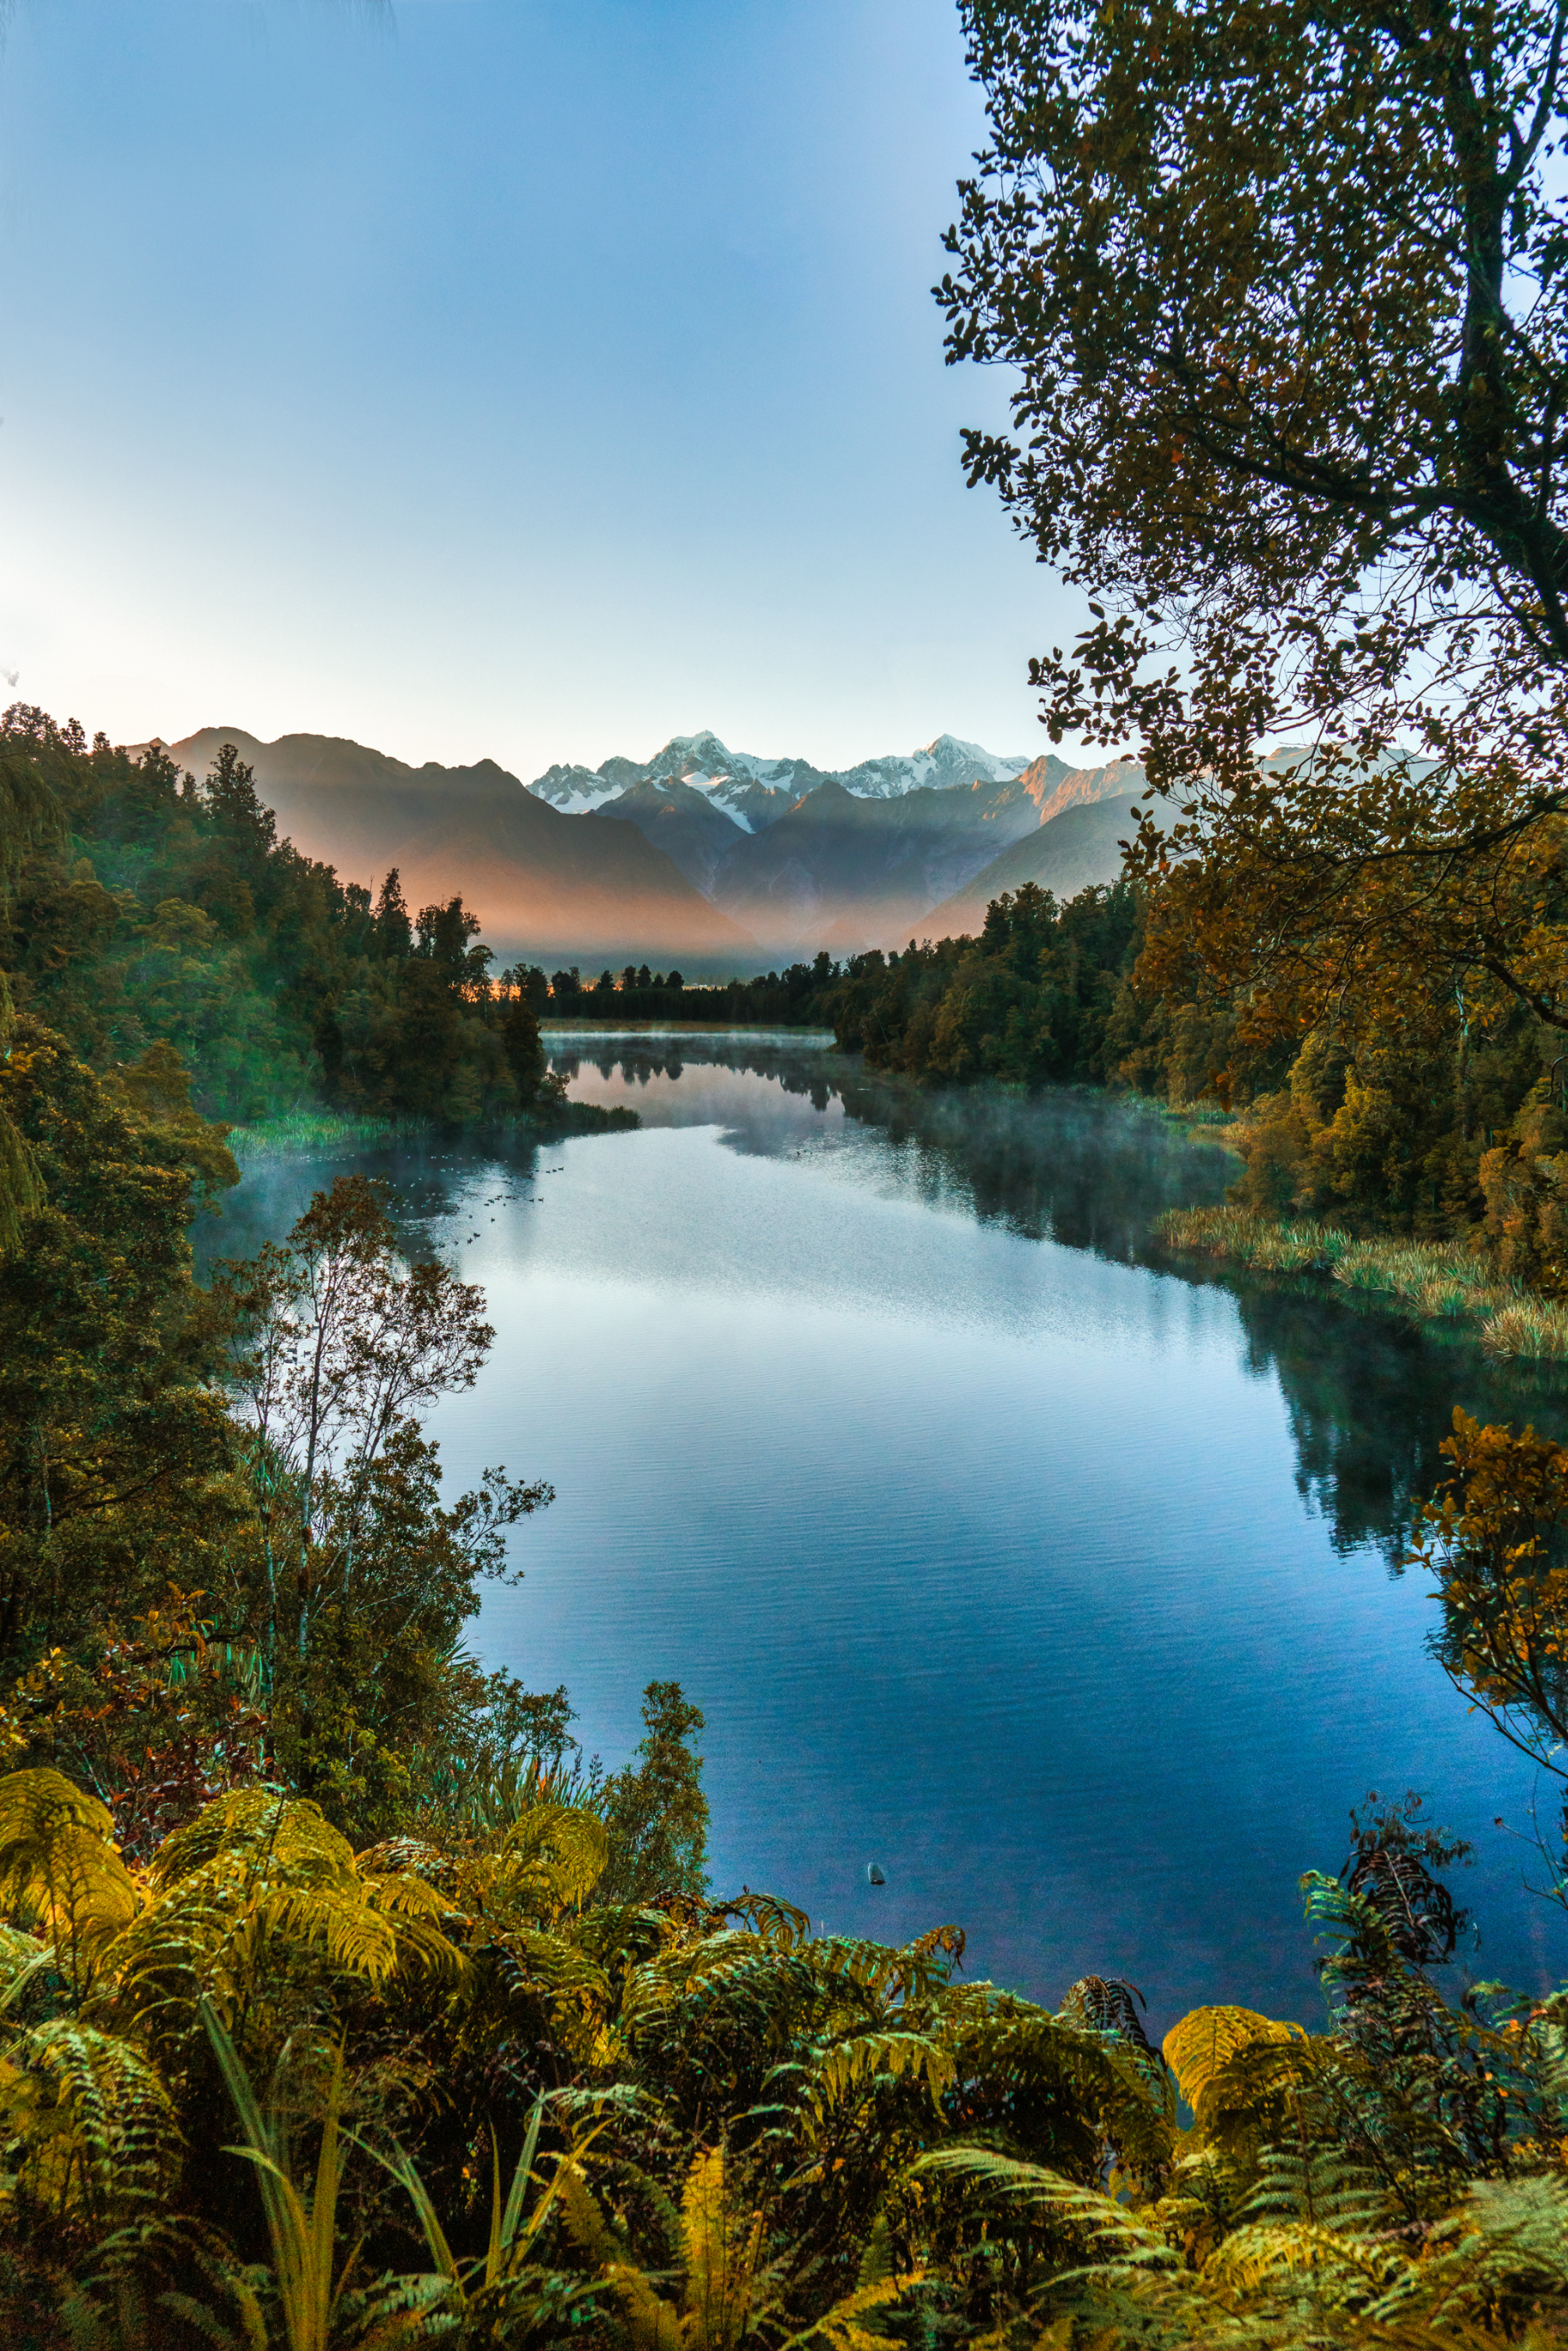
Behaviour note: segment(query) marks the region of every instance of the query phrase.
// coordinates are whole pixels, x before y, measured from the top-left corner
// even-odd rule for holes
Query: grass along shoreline
[[[1155,1233],[1167,1247],[1272,1273],[1325,1273],[1348,1290],[1385,1295],[1415,1317],[1472,1328],[1485,1351],[1495,1358],[1568,1362],[1568,1307],[1500,1279],[1479,1259],[1457,1244],[1396,1239],[1363,1239],[1316,1220],[1277,1220],[1236,1207],[1169,1210],[1155,1221]]]

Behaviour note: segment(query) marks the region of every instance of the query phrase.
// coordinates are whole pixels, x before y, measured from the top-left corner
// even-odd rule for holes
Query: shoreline
[[[1347,1292],[1419,1322],[1433,1322],[1476,1343],[1493,1360],[1568,1364],[1568,1306],[1496,1277],[1482,1260],[1458,1243],[1396,1238],[1367,1239],[1312,1219],[1271,1219],[1252,1210],[1224,1207],[1167,1210],[1154,1223],[1154,1237],[1175,1255],[1197,1255],[1249,1270],[1282,1275],[1327,1276]]]
[[[541,1019],[538,1024],[541,1039],[569,1036],[596,1040],[643,1037],[670,1037],[688,1040],[708,1038],[731,1041],[776,1041],[821,1050],[833,1048],[834,1031],[819,1024],[793,1027],[781,1024],[664,1021],[630,1019],[598,1024],[567,1019]]]

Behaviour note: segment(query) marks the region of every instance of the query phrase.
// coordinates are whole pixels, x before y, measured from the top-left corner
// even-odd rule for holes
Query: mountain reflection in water
[[[1236,1163],[1147,1110],[1089,1095],[918,1094],[799,1041],[646,1036],[557,1041],[553,1059],[578,1098],[636,1108],[643,1130],[530,1149],[457,1144],[339,1160],[389,1176],[411,1235],[486,1287],[498,1343],[475,1392],[444,1404],[433,1425],[455,1485],[491,1461],[554,1481],[559,1499],[519,1535],[527,1582],[487,1601],[476,1645],[537,1687],[569,1685],[586,1745],[617,1763],[635,1741],[640,1684],[673,1676],[704,1708],[716,1880],[776,1889],[839,1930],[899,1938],[954,1917],[969,1929],[972,1970],[1050,1998],[1084,1971],[1129,1974],[1150,1995],[1152,2028],[1201,1999],[1230,1998],[1312,2022],[1320,2011],[1295,1879],[1341,1862],[1349,1805],[1416,1785],[1479,1855],[1458,1888],[1487,1932],[1466,1965],[1535,1987],[1563,1962],[1557,1917],[1521,1890],[1518,1852],[1491,1822],[1524,1823],[1531,1777],[1427,1656],[1427,1578],[1399,1573],[1413,1496],[1431,1489],[1453,1406],[1562,1431],[1562,1385],[1504,1374],[1465,1348],[1313,1284],[1268,1281],[1167,1257],[1149,1232],[1161,1207],[1221,1198]],[[232,1251],[285,1226],[331,1169],[293,1163],[248,1178],[214,1238]]]

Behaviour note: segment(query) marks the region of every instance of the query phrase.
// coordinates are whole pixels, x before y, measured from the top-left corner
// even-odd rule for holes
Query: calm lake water
[[[553,1481],[559,1499],[517,1538],[527,1581],[487,1600],[476,1646],[538,1689],[568,1684],[584,1748],[619,1765],[636,1741],[641,1686],[674,1677],[703,1709],[715,1886],[777,1890],[831,1929],[899,1939],[950,1919],[968,1929],[968,1970],[1053,2001],[1085,1971],[1131,1977],[1159,2031],[1197,2001],[1230,1999],[1315,2023],[1322,2014],[1296,1879],[1343,1860],[1348,1810],[1368,1792],[1422,1791],[1436,1819],[1476,1841],[1477,1863],[1456,1881],[1484,1930],[1467,1969],[1537,1988],[1568,1970],[1568,1921],[1522,1889],[1527,1853],[1493,1819],[1527,1829],[1532,1776],[1427,1657],[1428,1578],[1397,1572],[1410,1495],[1430,1488],[1452,1405],[1562,1430],[1563,1394],[1490,1371],[1475,1353],[1307,1288],[1223,1280],[1165,1258],[1148,1238],[1162,1207],[1219,1198],[1237,1165],[1145,1112],[1070,1092],[1038,1101],[908,1096],[827,1051],[762,1040],[555,1039],[575,1096],[638,1110],[640,1131],[570,1140],[537,1154],[439,1149],[255,1170],[225,1210],[218,1246],[242,1249],[287,1225],[315,1186],[350,1164],[392,1178],[415,1239],[485,1286],[498,1341],[476,1387],[434,1420],[455,1491],[492,1462]]]

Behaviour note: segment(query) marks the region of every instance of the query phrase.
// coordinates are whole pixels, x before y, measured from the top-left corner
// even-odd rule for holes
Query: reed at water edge
[[[1359,1238],[1317,1220],[1280,1220],[1229,1206],[1167,1211],[1156,1223],[1155,1232],[1166,1246],[1272,1273],[1325,1273],[1349,1290],[1389,1294],[1419,1318],[1477,1323],[1481,1345],[1497,1358],[1568,1360],[1568,1305],[1538,1296],[1496,1276],[1481,1260],[1452,1243]]]

